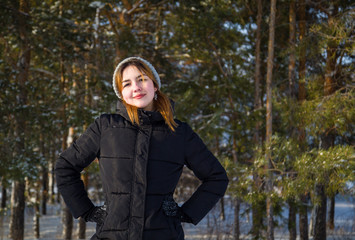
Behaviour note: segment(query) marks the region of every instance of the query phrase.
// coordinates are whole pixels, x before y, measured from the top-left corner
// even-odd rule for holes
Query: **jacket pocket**
[[[108,213],[104,222],[100,230],[102,231],[119,230],[124,230],[128,229],[129,218],[130,202],[130,194],[128,193],[112,193],[109,197],[107,209],[107,213]]]
[[[184,238],[184,233],[182,228],[181,223],[178,204],[174,201],[173,196],[169,194],[164,199],[162,203],[162,208],[167,219],[170,230],[172,234],[174,240],[183,240]]]

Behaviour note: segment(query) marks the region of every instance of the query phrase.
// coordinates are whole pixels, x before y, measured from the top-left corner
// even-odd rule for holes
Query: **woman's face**
[[[148,111],[154,110],[154,105],[153,100],[155,93],[156,89],[153,82],[144,72],[140,72],[134,65],[130,65],[123,70],[122,75],[122,92],[121,94],[126,103]]]

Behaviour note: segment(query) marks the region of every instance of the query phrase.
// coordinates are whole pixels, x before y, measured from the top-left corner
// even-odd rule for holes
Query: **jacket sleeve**
[[[209,150],[197,134],[186,124],[185,141],[185,163],[187,167],[193,171],[196,176],[203,182],[189,199],[181,206],[182,210],[192,221],[192,223],[196,225],[212,208],[225,193],[228,183],[227,175],[225,170],[219,162]]]
[[[62,196],[66,204],[75,218],[77,218],[95,206],[93,204],[89,198],[81,178],[81,171],[86,167],[99,155],[100,143],[100,118],[97,118],[79,138],[71,144],[72,145],[60,154],[56,162],[55,171],[58,190]]]

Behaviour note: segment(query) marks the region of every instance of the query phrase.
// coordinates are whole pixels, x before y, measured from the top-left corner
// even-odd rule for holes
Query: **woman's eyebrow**
[[[145,74],[140,74],[135,78],[137,80],[138,79],[143,77],[141,76],[146,77],[148,76]],[[122,80],[122,84],[124,82],[132,81],[129,79],[126,79]]]
[[[142,77],[147,77],[147,75],[145,74],[141,74],[137,76],[136,79],[138,79]]]

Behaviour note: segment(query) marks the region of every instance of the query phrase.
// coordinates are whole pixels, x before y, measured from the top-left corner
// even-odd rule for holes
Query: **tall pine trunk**
[[[309,239],[308,222],[308,210],[307,206],[308,202],[308,197],[306,194],[302,194],[300,197],[299,216],[299,226],[300,236],[300,240],[307,240]]]
[[[30,1],[28,0],[21,0],[19,4],[19,11],[16,11],[18,23],[17,27],[20,38],[20,52],[18,64],[19,68],[18,83],[20,89],[18,106],[25,106],[27,103],[27,96],[26,85],[28,81],[31,53],[30,40],[29,35],[31,31],[29,23]],[[22,240],[24,237],[24,218],[25,198],[24,194],[25,190],[25,181],[21,176],[13,182],[12,189],[11,203],[10,232],[10,237],[14,240]],[[25,148],[25,136],[26,124],[25,120],[26,118],[24,112],[20,112],[16,123],[15,132],[16,136],[19,140],[16,145],[15,154],[14,158],[24,154]]]
[[[225,201],[223,196],[220,200],[220,208],[221,208],[220,212],[220,216],[219,216],[222,221],[226,220],[225,219]]]
[[[78,235],[78,239],[84,239],[86,238],[85,234],[86,236],[86,223],[84,219],[83,218],[79,218],[78,226],[78,230],[77,235]]]
[[[295,95],[295,73],[296,59],[295,50],[296,42],[295,44],[296,34],[296,5],[295,0],[291,0],[289,6],[289,46],[290,50],[289,59],[288,71],[289,87],[289,95],[293,102]],[[289,236],[289,240],[296,240],[297,235],[296,224],[296,206],[295,201],[293,198],[288,201],[289,211],[288,224]],[[294,118],[293,113],[293,109],[291,109],[290,120],[292,123]],[[295,131],[294,127],[292,125],[290,131],[293,136]],[[293,178],[294,174],[291,173],[288,175]],[[292,172],[292,169],[287,170]]]
[[[39,180],[34,186],[36,191],[35,194],[35,198],[34,207],[35,213],[33,219],[33,227],[34,235],[38,240],[40,237],[40,185]]]
[[[63,227],[62,232],[62,238],[66,240],[72,239],[73,227],[73,217],[69,209],[66,205],[63,199],[61,197],[62,213],[62,223]],[[66,144],[62,146],[63,150],[70,146],[73,141],[74,135],[74,128],[72,127],[69,128],[69,133],[67,136],[65,143]]]
[[[41,204],[42,208],[42,214],[45,215],[47,214],[47,209],[48,191],[48,171],[47,166],[43,166],[42,179],[42,200]]]
[[[262,16],[262,0],[257,0],[257,19],[256,23],[257,23],[256,35],[255,58],[255,74],[254,78],[255,82],[254,103],[254,108],[256,111],[260,110],[262,106],[260,89],[261,83],[261,55],[260,51],[261,41]],[[252,225],[251,234],[254,240],[260,238],[260,233],[262,226],[262,214],[260,210],[260,206],[257,204],[252,204]],[[253,139],[255,146],[261,146],[260,128],[262,123],[259,121],[257,121],[255,127]],[[259,190],[260,187],[260,178],[257,172],[254,172],[253,175],[254,183]]]
[[[337,70],[336,66],[339,53],[337,51],[338,45],[337,41],[334,36],[334,38],[329,38],[328,42],[327,43],[327,50],[326,48],[327,55],[324,80],[325,78],[324,87],[324,96],[328,96],[332,94],[336,91],[337,86],[336,81],[336,74]],[[334,19],[338,14],[338,6],[336,5],[332,6],[328,18],[328,24],[330,28],[335,28],[334,23]],[[334,143],[324,143],[329,145],[328,147]]]
[[[330,230],[334,230],[335,225],[334,224],[335,207],[335,195],[334,195],[330,197],[330,201],[328,213],[328,220],[327,225]]]
[[[55,203],[55,195],[54,191],[55,181],[54,167],[54,163],[56,156],[55,149],[51,148],[53,147],[51,146],[49,155],[48,168],[48,198],[50,203],[53,204]]]
[[[271,0],[269,28],[268,54],[267,65],[266,93],[266,146],[270,146],[272,139],[272,77],[273,71],[274,49],[275,26],[276,8],[276,0]],[[267,218],[267,240],[274,240],[274,224],[273,220],[274,214],[273,202],[272,204],[271,194],[273,190],[273,175],[272,170],[273,168],[271,160],[271,148],[267,147],[266,149],[265,156],[267,164],[266,169],[268,173],[267,175],[266,184],[267,198],[266,202]]]
[[[69,209],[64,202],[63,198],[62,201],[62,221],[63,225],[62,234],[62,239],[67,240],[68,240],[72,239],[73,225],[73,217]]]
[[[62,234],[62,239],[63,239],[67,240],[72,239],[73,225],[73,217],[69,209],[66,205],[63,199],[58,195],[58,199],[57,200],[61,203],[62,209],[61,208],[62,222],[62,227],[63,225]],[[65,150],[71,144],[73,139],[74,130],[73,128],[69,128],[69,132],[65,131],[62,137],[62,150]],[[60,62],[61,82],[61,86],[62,92],[67,92],[67,87],[65,75],[63,55],[63,51],[61,51],[60,56]],[[63,105],[62,112],[62,116],[63,128],[67,127],[66,109],[66,105]],[[63,15],[63,4],[64,6],[63,0],[60,0],[59,13],[60,17],[64,16]]]
[[[296,240],[297,236],[296,225],[296,208],[295,201],[292,199],[288,201],[289,209],[288,224],[289,236],[289,240]]]
[[[7,203],[7,182],[3,176],[1,183],[1,189],[2,187],[1,193],[1,197],[0,214],[0,238],[1,240],[3,239],[4,231],[4,220],[5,210]]]
[[[305,0],[300,0],[299,3],[299,39],[300,45],[299,60],[299,73],[298,86],[299,84],[298,93],[298,99],[301,100],[305,100],[306,98],[305,77],[306,79],[306,49],[305,45],[306,29],[306,4]]]
[[[305,0],[300,0],[299,3],[298,16],[299,14],[299,43],[300,47],[299,52],[299,61],[298,92],[298,100],[301,105],[306,98],[305,78],[306,76],[306,50],[304,41],[306,34],[306,4]],[[300,240],[309,240],[308,221],[308,212],[307,208],[308,200],[308,193],[303,193],[300,197],[300,205],[298,209],[299,215],[299,224]],[[300,145],[302,146],[306,139],[305,134],[305,130],[301,127],[298,131]]]
[[[45,215],[47,214],[47,208],[48,190],[48,173],[47,164],[43,164],[41,167],[42,172],[42,179],[41,183],[42,187],[41,206],[42,214]],[[45,159],[48,159],[48,154],[45,146],[45,142],[43,134],[41,132],[40,139],[40,145],[41,143],[40,149]]]
[[[326,222],[327,202],[327,198],[325,192],[325,186],[322,184],[318,184],[316,187],[316,193],[318,198],[320,198],[320,203],[316,207],[316,214],[314,232],[314,240],[326,240]]]
[[[235,221],[234,236],[234,240],[239,240],[240,238],[240,223],[239,218],[240,206],[240,202],[238,198],[236,197],[234,201],[235,201],[234,208],[234,215]]]
[[[4,209],[6,208],[7,200],[7,187],[6,180],[2,179],[2,183],[1,185],[2,189],[1,194],[1,201],[0,210]]]
[[[24,238],[24,218],[25,198],[24,194],[25,190],[25,181],[23,180],[18,180],[13,182],[12,186],[11,205],[10,229],[10,238],[14,240],[23,240]]]
[[[327,44],[327,54],[325,70],[324,83],[324,97],[331,95],[335,92],[337,88],[336,79],[338,52],[337,51],[338,45],[337,41],[333,38],[329,38]],[[325,191],[325,183],[319,183],[316,187],[316,191],[317,195],[320,199],[320,204],[316,208],[316,218],[314,232],[314,240],[325,240],[327,236],[326,231],[327,199]],[[328,149],[334,145],[334,132],[330,129],[325,129],[321,137],[321,147],[324,149]],[[330,5],[328,15],[328,24],[330,28],[334,28],[334,19],[338,14],[338,5],[333,2]]]
[[[295,0],[291,0],[289,6],[289,46],[290,50],[289,61],[288,69],[289,89],[289,94],[292,99],[295,95],[295,78],[296,58],[295,52],[296,44],[295,40],[296,38],[296,4]]]

